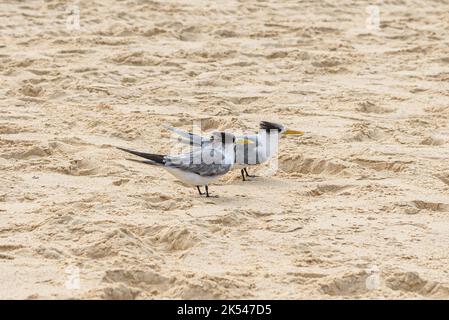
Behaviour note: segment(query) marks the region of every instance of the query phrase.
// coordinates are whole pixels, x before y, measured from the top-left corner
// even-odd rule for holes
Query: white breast
[[[201,176],[195,173],[191,172],[189,172],[172,167],[164,167],[167,171],[178,179],[182,182],[187,185],[194,186],[203,186],[209,184],[209,183],[219,179],[222,176]]]
[[[236,168],[243,168],[249,165],[261,164],[269,160],[272,156],[276,154],[278,150],[278,136],[274,136],[263,133],[260,133],[256,136],[250,136],[255,142],[257,138],[257,143],[248,144],[246,149],[244,145],[237,145],[236,150]]]

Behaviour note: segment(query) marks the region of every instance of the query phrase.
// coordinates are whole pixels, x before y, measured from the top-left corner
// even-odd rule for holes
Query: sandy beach
[[[337,1],[180,1],[115,1],[5,0],[0,3],[0,299],[438,299],[449,299],[449,4],[446,0]],[[164,154],[176,148],[164,125],[190,130],[199,123],[204,131],[225,130],[248,134],[257,130],[260,120],[274,121],[305,132],[305,136],[281,138],[277,169],[271,175],[266,164],[249,170],[259,176],[243,183],[238,170],[230,172],[209,188],[218,198],[200,197],[195,189],[186,187],[158,167],[131,162],[116,146]]]

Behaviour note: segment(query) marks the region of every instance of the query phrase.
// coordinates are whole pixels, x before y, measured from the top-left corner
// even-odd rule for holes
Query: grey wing
[[[170,127],[166,127],[168,130],[173,132],[186,139],[181,140],[182,143],[193,145],[201,145],[206,144],[210,142],[210,139],[194,134],[176,128]]]
[[[233,164],[225,163],[212,163],[203,161],[202,154],[202,150],[197,150],[195,151],[175,156],[166,156],[166,161],[165,166],[177,168],[186,171],[192,172],[197,174],[201,176],[209,176],[222,175],[228,172],[231,168]]]

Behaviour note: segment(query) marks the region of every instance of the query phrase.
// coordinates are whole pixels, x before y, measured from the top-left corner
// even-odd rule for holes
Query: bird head
[[[260,129],[263,130],[267,131],[267,133],[273,131],[280,135],[286,136],[291,135],[304,135],[304,132],[302,131],[295,130],[286,128],[286,127],[280,124],[266,121],[261,121],[260,124]]]

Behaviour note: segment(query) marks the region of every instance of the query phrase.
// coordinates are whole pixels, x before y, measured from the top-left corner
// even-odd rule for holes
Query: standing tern
[[[261,164],[269,160],[272,156],[276,154],[278,150],[278,145],[280,136],[293,135],[303,135],[304,131],[291,130],[280,124],[266,121],[260,121],[260,129],[258,133],[251,135],[246,135],[237,137],[238,141],[242,139],[246,141],[250,141],[253,143],[240,144],[236,146],[236,150],[235,163],[233,168],[240,169],[243,181],[246,181],[245,177],[256,177],[253,175],[248,175],[247,166]],[[167,127],[167,129],[179,135],[184,138],[181,142],[196,146],[203,146],[208,145],[211,143],[210,139],[172,127]]]
[[[236,139],[234,135],[226,132],[213,132],[207,143],[199,147],[188,153],[177,155],[164,155],[140,152],[118,147],[121,150],[146,159],[142,160],[128,159],[130,160],[152,165],[161,166],[174,176],[187,185],[196,187],[200,195],[206,194],[206,197],[210,197],[208,185],[212,182],[217,180],[222,176],[232,169],[235,162],[235,155],[236,145],[243,144],[249,144],[254,142],[247,139]],[[205,186],[205,193],[201,191],[200,186]]]

